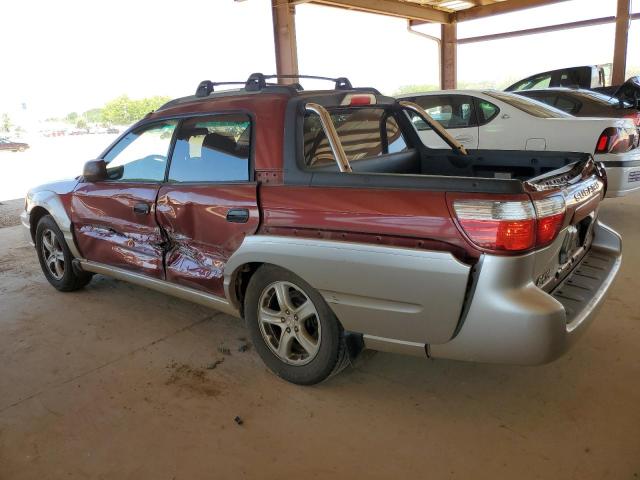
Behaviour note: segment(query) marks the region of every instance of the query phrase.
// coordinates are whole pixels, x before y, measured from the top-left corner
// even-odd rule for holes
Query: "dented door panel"
[[[118,183],[103,182],[105,183],[79,184],[72,197],[71,204],[72,220],[79,249],[85,259],[127,269],[157,278],[164,278],[162,245],[163,241],[161,231],[156,222],[154,205],[159,185],[150,184]],[[148,205],[150,211],[146,214],[136,213],[134,207],[140,204]]]
[[[223,280],[223,269],[229,257],[240,245],[246,235],[252,234],[257,230],[259,222],[259,213],[257,203],[257,187],[255,183],[236,184],[166,185],[160,189],[157,205],[157,221],[164,231],[167,239],[167,248],[165,260],[166,280],[206,291],[224,297]],[[229,210],[247,209],[248,213],[248,220],[242,223],[226,221]]]

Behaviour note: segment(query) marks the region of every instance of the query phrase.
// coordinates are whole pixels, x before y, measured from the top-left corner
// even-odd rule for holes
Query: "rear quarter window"
[[[357,109],[342,109],[331,112],[331,118],[340,139],[346,155],[350,163],[376,157],[384,154],[402,152],[408,148],[401,130],[392,114],[383,108],[359,108]],[[304,117],[303,130],[304,139],[303,146],[305,167],[312,168],[335,166],[335,170],[338,171],[337,163],[321,124],[320,119],[316,114],[308,113]]]

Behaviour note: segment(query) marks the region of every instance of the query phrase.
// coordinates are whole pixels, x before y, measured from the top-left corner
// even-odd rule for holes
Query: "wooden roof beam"
[[[509,13],[521,10],[562,2],[568,0],[508,0],[502,2],[478,6],[456,12],[453,16],[455,21],[460,22],[478,19],[501,14]]]
[[[432,22],[446,24],[451,23],[454,15],[434,8],[427,5],[421,5],[404,2],[400,2],[396,0],[313,0],[308,3],[319,4],[343,8],[352,10],[391,16],[422,22]],[[291,3],[297,3],[295,0]]]

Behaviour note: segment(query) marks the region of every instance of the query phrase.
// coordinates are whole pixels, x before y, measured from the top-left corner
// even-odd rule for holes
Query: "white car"
[[[577,118],[540,102],[509,93],[496,91],[450,90],[405,95],[400,98],[419,104],[467,149],[534,150],[584,152],[593,154],[596,161],[603,162],[607,173],[608,185],[607,197],[622,196],[640,189],[640,149],[638,144],[640,133],[632,120],[607,118]],[[412,121],[425,145],[432,148],[447,148],[446,144],[432,129],[416,116]]]

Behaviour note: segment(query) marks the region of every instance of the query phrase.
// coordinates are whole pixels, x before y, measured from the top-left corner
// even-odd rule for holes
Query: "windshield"
[[[513,94],[503,92],[491,91],[486,91],[485,94],[510,105],[533,116],[540,118],[570,118],[570,115],[558,109],[549,106],[541,102]]]

